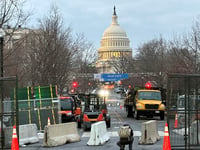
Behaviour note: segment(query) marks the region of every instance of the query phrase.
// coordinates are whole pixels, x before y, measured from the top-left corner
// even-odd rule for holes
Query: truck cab
[[[135,97],[134,104],[134,115],[136,119],[139,119],[140,116],[148,116],[146,117],[160,116],[160,119],[163,120],[164,120],[165,105],[162,102],[161,94],[160,90],[142,89],[141,90],[137,90]]]
[[[127,95],[124,102],[124,105],[126,109],[127,115],[127,117],[132,117],[132,116],[139,120],[140,116],[146,116],[151,118],[154,116],[160,116],[160,120],[164,120],[165,114],[165,110],[164,99],[165,91],[162,89],[156,86],[152,86],[151,82],[147,82],[144,89],[144,87],[135,87],[131,89],[127,92]]]

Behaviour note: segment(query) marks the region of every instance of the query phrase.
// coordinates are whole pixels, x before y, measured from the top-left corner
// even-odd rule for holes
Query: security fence
[[[191,150],[196,149],[200,149],[200,75],[184,74],[170,74],[168,75],[167,96],[167,110],[169,131],[171,146],[173,150],[180,149]]]
[[[0,108],[0,125],[1,123],[0,132],[0,147],[1,149],[5,149],[9,148],[5,146],[5,141],[6,143],[5,136],[5,132],[4,132],[6,127],[10,127],[12,128],[15,124],[17,128],[16,128],[18,132],[18,108],[17,99],[15,99],[12,103],[10,98],[11,96],[10,90],[15,89],[17,90],[17,78],[15,77],[1,77],[0,80],[0,99],[1,103]],[[15,97],[17,97],[17,95],[12,95]],[[13,134],[11,133],[6,133],[11,135]],[[8,131],[11,132],[13,131]]]
[[[0,114],[2,124],[1,122],[0,138],[1,142],[0,143],[0,147],[3,149],[10,149],[11,147],[11,143],[10,144],[8,140],[9,138],[11,142],[12,136],[12,133],[6,133],[8,132],[12,132],[12,130],[7,130],[10,128],[12,129],[14,125],[16,125],[18,137],[19,135],[19,125],[32,124],[36,124],[38,130],[43,131],[48,122],[48,117],[50,120],[51,124],[56,124],[61,122],[60,119],[60,115],[58,115],[58,111],[60,110],[59,100],[57,98],[56,87],[54,86],[40,87],[41,86],[36,87],[32,87],[18,88],[17,83],[17,79],[14,77],[10,78],[0,78],[0,94],[1,103],[0,108],[1,116]]]
[[[50,118],[51,125],[52,124],[54,124],[59,123],[59,119],[58,112],[60,107],[59,106],[59,102],[57,98],[56,88],[57,87],[49,85],[51,86],[42,87],[38,86],[39,87],[30,87],[20,88],[17,90],[18,96],[19,119],[19,125],[27,124],[31,124],[33,123],[37,125],[38,129],[38,130],[43,131],[46,124],[47,126],[48,118]],[[15,95],[15,88],[12,92],[12,95]],[[12,101],[16,98],[12,96]]]
[[[19,110],[19,125],[28,124],[36,124],[38,129],[38,130],[43,131],[48,122],[48,118],[50,119],[50,123],[53,124],[57,124],[60,122],[60,118],[58,114],[59,108],[60,108],[59,105],[57,98],[48,98],[44,99],[34,99],[22,100],[18,100]]]

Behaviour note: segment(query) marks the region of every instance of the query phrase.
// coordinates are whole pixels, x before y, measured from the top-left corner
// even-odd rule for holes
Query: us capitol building
[[[110,26],[104,31],[103,36],[101,40],[100,47],[98,50],[98,59],[96,63],[96,66],[98,73],[119,73],[116,67],[119,62],[120,64],[120,61],[126,58],[131,58],[132,56],[132,50],[130,47],[130,42],[127,36],[125,31],[120,26],[118,23],[118,15],[117,17],[115,6],[112,18],[112,22]]]

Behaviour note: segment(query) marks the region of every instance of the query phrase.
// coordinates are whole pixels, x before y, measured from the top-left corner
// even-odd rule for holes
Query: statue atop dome
[[[116,9],[114,5],[114,10],[113,15],[117,16],[115,15],[118,15],[116,13]]]

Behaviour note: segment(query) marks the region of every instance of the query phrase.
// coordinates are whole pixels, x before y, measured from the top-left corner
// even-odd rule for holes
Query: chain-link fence
[[[180,74],[169,74],[168,77],[167,98],[167,106],[168,118],[169,130],[171,145],[172,149],[185,149],[189,150],[196,149],[200,149],[200,75]]]

